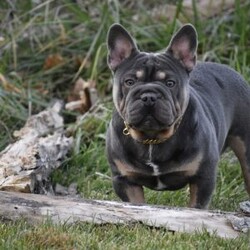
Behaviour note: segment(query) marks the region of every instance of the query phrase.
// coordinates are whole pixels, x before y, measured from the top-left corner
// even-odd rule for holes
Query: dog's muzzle
[[[156,138],[148,138],[141,140],[132,135],[136,134],[135,133],[135,129],[130,126],[129,124],[124,121],[124,124],[125,126],[123,130],[123,134],[126,136],[130,136],[137,141],[143,144],[147,145],[151,145],[160,144],[166,141],[174,135],[178,129],[181,123],[183,115],[180,115],[171,126],[169,129],[170,131],[172,128],[172,133],[167,134],[166,132],[166,137]],[[143,133],[139,131],[138,131],[136,132]]]

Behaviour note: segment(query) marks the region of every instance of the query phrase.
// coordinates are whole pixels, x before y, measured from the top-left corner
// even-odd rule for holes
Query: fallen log
[[[14,134],[17,139],[14,143],[6,147],[0,154],[0,190],[9,191],[15,191],[29,193],[35,193],[44,194],[53,193],[53,191],[50,180],[50,175],[53,170],[59,167],[69,151],[72,147],[73,143],[73,138],[65,137],[63,120],[62,116],[59,114],[62,108],[62,103],[58,100],[49,108],[35,115],[29,117],[24,127],[20,130],[15,132]]]
[[[225,212],[211,211],[183,208],[175,208],[159,206],[140,205],[138,206],[127,203],[123,203],[108,201],[86,200],[76,198],[61,196],[48,196],[42,195],[7,192],[0,192],[0,219],[7,220],[25,219],[31,223],[42,222],[48,218],[54,223],[90,222],[91,223],[104,224],[109,223],[116,224],[139,223],[155,227],[164,227],[171,231],[186,232],[190,233],[196,231],[200,231],[204,229],[221,237],[230,238],[234,238],[240,235],[241,231],[247,232],[250,226],[250,218],[244,214]],[[240,221],[235,228],[234,221]],[[238,227],[240,224],[241,228]]]

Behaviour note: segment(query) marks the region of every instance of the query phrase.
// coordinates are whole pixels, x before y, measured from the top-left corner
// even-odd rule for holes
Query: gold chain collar
[[[137,140],[139,142],[145,145],[154,145],[159,144],[164,142],[169,138],[164,138],[166,139],[146,139],[141,141]],[[129,128],[130,130],[130,126],[124,121],[125,128],[123,130],[123,134],[127,136],[130,135]],[[177,130],[182,120],[182,116],[181,115],[178,119],[178,120],[175,125],[174,133],[172,134],[176,133]]]

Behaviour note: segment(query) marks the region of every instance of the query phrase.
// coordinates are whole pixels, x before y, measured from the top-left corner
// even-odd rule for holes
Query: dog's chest
[[[146,172],[150,172],[151,177],[146,182],[146,178],[144,179],[145,181],[144,185],[157,190],[172,189],[178,188],[187,184],[187,180],[188,180],[190,176],[194,176],[198,170],[202,159],[202,155],[200,154],[193,156],[189,159],[188,158],[183,162],[178,162],[178,159],[174,161],[168,161],[157,164],[155,160],[157,157],[155,154],[153,145],[150,145],[148,151],[148,160],[144,163]]]
[[[157,190],[173,190],[178,189],[186,185],[191,176],[194,176],[198,170],[203,157],[201,153],[194,154],[190,155],[182,154],[178,156],[173,159],[168,159],[166,151],[159,152],[156,145],[150,145],[147,152],[142,155],[138,154],[139,155],[132,160],[130,157],[130,163],[121,160],[115,159],[114,161],[117,169],[122,176],[126,176],[130,181],[149,188]]]
[[[151,169],[152,174],[150,175],[154,176],[158,176],[177,172],[185,172],[186,175],[190,175],[190,176],[194,175],[197,171],[199,167],[200,163],[202,159],[202,154],[200,153],[195,154],[197,155],[192,155],[185,157],[185,161],[179,161],[178,156],[174,159],[164,161],[161,163],[157,163],[158,158],[159,156],[157,152],[154,152],[154,146],[150,144],[148,151],[148,158],[145,162],[145,167]],[[179,158],[182,156],[180,154]]]

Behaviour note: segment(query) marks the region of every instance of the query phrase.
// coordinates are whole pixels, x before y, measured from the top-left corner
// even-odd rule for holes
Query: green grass
[[[39,227],[29,225],[24,222],[12,223],[7,226],[4,224],[0,226],[1,238],[0,245],[0,249],[86,249],[132,249],[177,249],[233,249],[248,249],[249,246],[246,237],[241,237],[234,240],[227,240],[208,234],[206,231],[193,234],[175,234],[162,230],[147,227],[139,224],[115,226],[107,225],[98,226],[91,224],[82,224],[67,226],[56,226],[48,223],[37,226]]]
[[[149,1],[127,4],[117,1],[86,0],[77,5],[71,0],[54,1],[41,1],[36,5],[30,0],[24,1],[0,1],[0,18],[1,22],[0,41],[0,151],[13,141],[13,132],[23,126],[28,116],[45,108],[53,98],[66,99],[75,82],[78,77],[96,82],[100,99],[98,114],[94,113],[88,115],[79,126],[75,127],[76,113],[64,112],[67,127],[74,127],[75,146],[71,155],[52,176],[53,182],[68,185],[75,181],[78,185],[78,190],[82,197],[94,199],[118,200],[113,191],[110,177],[110,173],[105,154],[105,131],[111,115],[112,105],[109,101],[103,101],[111,96],[110,72],[106,63],[106,48],[105,44],[108,27],[114,22],[121,22],[137,39],[140,49],[148,51],[162,50],[167,46],[173,32],[179,28],[182,24],[179,18],[183,13],[182,3],[178,0],[178,9],[175,20],[169,20],[167,16],[152,18],[150,10],[162,1]],[[233,240],[221,239],[204,232],[191,235],[178,233],[173,234],[163,229],[150,228],[139,224],[120,226],[108,225],[98,226],[90,224],[64,225],[55,226],[48,222],[34,226],[21,221],[16,223],[5,222],[0,225],[0,249],[249,249],[249,235]],[[194,17],[187,20],[196,26],[199,37],[198,58],[230,65],[242,74],[249,83],[250,79],[250,22],[250,4],[247,0],[242,6],[236,1],[236,9],[203,21],[196,10]],[[221,161],[218,173],[217,187],[212,200],[210,208],[231,211],[238,210],[238,203],[249,198],[245,192],[239,164],[232,160],[232,154],[226,154]],[[187,206],[188,190],[184,189],[174,192],[157,192],[145,189],[148,203],[175,206]],[[50,69],[45,69],[44,65],[47,57],[58,53],[62,58],[62,63]],[[3,83],[1,76],[5,79]]]

